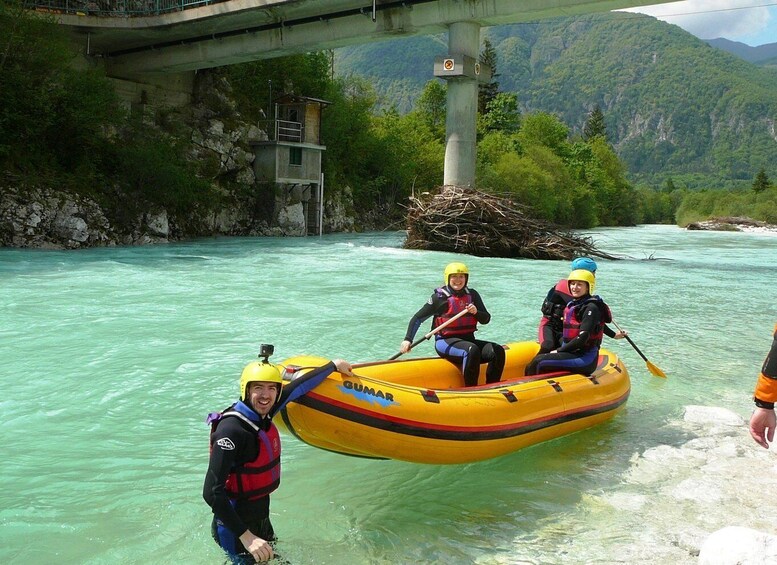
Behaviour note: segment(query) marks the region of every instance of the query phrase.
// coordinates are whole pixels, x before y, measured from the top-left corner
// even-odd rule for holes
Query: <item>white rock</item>
[[[33,211],[27,218],[26,225],[32,228],[36,228],[41,222],[42,218],[37,212]]]
[[[219,120],[213,119],[210,123],[208,129],[208,134],[215,137],[224,135],[224,123]]]
[[[87,241],[89,236],[87,223],[82,218],[71,215],[58,215],[55,220],[52,227],[55,234],[63,239],[70,240],[81,243]]]
[[[255,182],[256,178],[254,172],[249,168],[244,168],[239,170],[237,174],[235,179],[237,183],[247,185],[251,185]]]
[[[304,214],[304,208],[302,203],[298,203],[282,207],[279,211],[277,220],[278,224],[285,235],[296,236],[302,236],[306,235],[306,228]]]
[[[706,539],[701,548],[699,556],[699,565],[763,565],[771,563],[777,563],[777,536],[744,527],[734,526],[729,526],[715,532]]]
[[[685,408],[684,421],[691,423],[718,425],[741,426],[745,423],[743,418],[739,415],[728,409],[717,407],[691,405]]]
[[[265,132],[260,129],[257,125],[251,124],[245,136],[245,142],[259,141],[266,140],[267,136]]]
[[[148,214],[146,221],[148,230],[150,235],[167,238],[169,235],[169,225],[167,212],[163,210],[162,212],[155,214]]]
[[[718,502],[723,498],[721,491],[717,486],[714,480],[707,479],[706,477],[693,477],[682,481],[669,491],[675,500],[684,500],[691,501],[697,504],[703,503],[708,504]]]
[[[639,493],[617,492],[612,494],[603,496],[603,500],[615,508],[626,511],[635,512],[639,512],[650,502],[647,496]]]
[[[679,461],[683,460],[688,456],[679,449],[668,445],[659,445],[648,449],[642,454],[642,458],[647,461],[652,461],[664,464],[670,462]]]

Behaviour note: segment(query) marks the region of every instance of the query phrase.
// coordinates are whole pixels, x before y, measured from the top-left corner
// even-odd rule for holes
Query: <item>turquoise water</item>
[[[205,413],[227,406],[236,396],[241,368],[255,357],[260,343],[275,344],[275,360],[306,353],[361,362],[387,358],[398,350],[409,318],[442,280],[443,265],[462,256],[401,249],[403,233],[374,233],[301,239],[227,238],[150,247],[98,249],[72,252],[0,249],[0,377],[4,435],[0,481],[0,563],[53,563],[222,563],[222,556],[209,535],[210,511],[200,497],[209,447]],[[646,462],[642,455],[662,446],[683,446],[694,434],[675,424],[688,405],[722,406],[747,418],[756,375],[770,344],[777,311],[773,308],[776,236],[767,234],[688,232],[667,225],[590,231],[601,249],[631,258],[621,261],[600,261],[598,288],[639,347],[670,379],[656,379],[625,340],[606,344],[621,355],[631,372],[633,391],[625,411],[599,427],[486,462],[455,467],[354,459],[323,452],[286,437],[283,484],[273,498],[273,523],[280,536],[279,551],[293,563],[636,563],[695,563],[694,546],[702,535],[729,523],[764,528],[768,517],[739,500],[716,515],[697,515],[696,506],[659,494],[663,484],[635,479]],[[480,337],[502,342],[534,338],[543,294],[568,270],[567,262],[467,258],[471,286],[480,292],[494,317]],[[743,426],[735,432],[738,448],[749,454],[754,445]],[[431,355],[431,344],[421,344],[411,355]],[[694,471],[677,464],[678,482]],[[648,500],[636,515],[634,500]]]

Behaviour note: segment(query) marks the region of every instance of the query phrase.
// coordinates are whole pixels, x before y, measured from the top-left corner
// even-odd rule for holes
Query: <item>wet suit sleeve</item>
[[[556,294],[556,289],[553,285],[549,290],[544,300],[543,301],[540,309],[545,317],[549,317],[555,303],[554,298]]]
[[[755,401],[757,406],[764,408],[773,408],[776,401],[777,403],[777,325],[775,325],[775,331],[771,347],[762,367],[757,383],[755,394]]]
[[[476,318],[479,323],[484,325],[489,323],[491,319],[491,315],[486,308],[478,292],[472,289],[470,289],[472,296],[473,304],[476,306],[477,310]]]
[[[447,300],[434,292],[427,303],[414,314],[409,323],[404,339],[412,342],[418,330],[425,320],[434,315],[444,312]]]
[[[335,364],[331,361],[325,365],[316,368],[297,378],[285,385],[278,403],[272,408],[271,415],[275,414],[287,404],[304,395],[317,386],[336,369]]]
[[[256,442],[255,436],[247,432],[238,422],[237,418],[231,417],[223,420],[219,423],[213,435],[213,444],[208,468],[203,488],[203,497],[211,508],[215,516],[219,519],[237,536],[243,534],[248,528],[235,511],[227,495],[225,485],[233,465],[245,463],[239,456],[246,453],[249,448],[247,444],[249,440],[253,446]]]
[[[558,350],[558,352],[573,352],[584,348],[592,331],[600,323],[601,315],[599,308],[592,304],[587,304],[582,309],[580,316],[581,320],[579,334],[575,338],[564,344]]]
[[[604,325],[603,330],[604,334],[609,337],[613,339],[616,333],[616,332],[606,325]]]

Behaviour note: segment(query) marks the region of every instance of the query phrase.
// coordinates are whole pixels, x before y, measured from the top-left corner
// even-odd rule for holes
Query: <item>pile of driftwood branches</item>
[[[472,189],[447,185],[441,188],[433,194],[425,193],[419,197],[412,197],[407,216],[408,234],[404,248],[455,252],[484,257],[494,257],[568,260],[578,256],[593,256],[613,259],[617,258],[596,249],[591,238],[574,235],[547,222],[530,217],[526,209],[509,200]]]

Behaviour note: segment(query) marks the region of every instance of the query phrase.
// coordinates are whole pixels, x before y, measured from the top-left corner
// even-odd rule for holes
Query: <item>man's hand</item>
[[[258,562],[263,562],[268,561],[273,558],[274,554],[273,549],[267,541],[255,535],[247,529],[239,538],[241,542],[246,549],[254,558]]]
[[[767,449],[769,448],[769,443],[773,442],[775,433],[775,427],[777,424],[777,416],[773,409],[762,408],[756,407],[751,417],[749,424],[750,433],[753,438],[758,444]]]
[[[332,362],[334,363],[338,371],[342,374],[346,376],[353,376],[351,364],[344,360],[340,359],[334,359]]]

